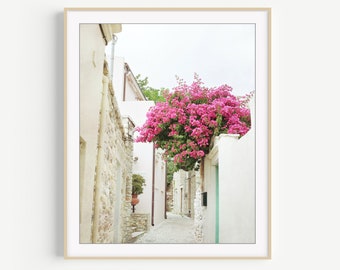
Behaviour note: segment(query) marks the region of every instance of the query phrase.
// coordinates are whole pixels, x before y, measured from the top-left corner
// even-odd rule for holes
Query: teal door
[[[215,242],[216,244],[219,243],[219,169],[218,165],[216,165],[215,170],[216,188],[216,195],[215,193],[216,201],[216,211],[215,216],[216,214],[215,227]]]

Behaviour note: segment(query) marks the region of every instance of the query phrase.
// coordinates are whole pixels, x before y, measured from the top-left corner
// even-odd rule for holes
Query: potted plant
[[[131,203],[133,207],[133,213],[135,210],[135,205],[139,203],[138,195],[143,193],[143,191],[145,184],[145,180],[142,175],[137,174],[133,174],[132,177],[132,198]]]

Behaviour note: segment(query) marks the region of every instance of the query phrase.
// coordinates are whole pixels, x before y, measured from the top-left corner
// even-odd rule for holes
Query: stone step
[[[133,243],[137,241],[143,234],[144,236],[145,231],[140,231],[142,232],[134,232],[130,235],[132,236],[130,241],[129,242],[129,243]]]
[[[133,232],[132,234],[132,238],[135,238],[140,236],[146,232],[143,231],[141,232]]]

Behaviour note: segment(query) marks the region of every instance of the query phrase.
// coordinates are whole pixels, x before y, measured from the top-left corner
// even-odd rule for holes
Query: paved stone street
[[[194,233],[194,221],[186,216],[182,216],[171,213],[167,213],[167,219],[161,223],[157,226],[151,228],[149,232],[145,234],[134,243],[162,243],[166,244],[171,243],[195,243],[194,236],[193,231]]]

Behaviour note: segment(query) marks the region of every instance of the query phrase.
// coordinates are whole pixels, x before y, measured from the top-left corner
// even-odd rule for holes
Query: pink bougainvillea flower
[[[137,128],[139,135],[135,142],[154,142],[156,147],[164,150],[164,155],[173,158],[176,169],[183,169],[188,171],[194,169],[198,161],[203,158],[209,151],[209,147],[212,137],[224,133],[244,135],[250,130],[250,112],[246,105],[253,94],[249,94],[242,97],[237,97],[232,94],[232,88],[227,85],[223,85],[213,88],[208,88],[204,86],[199,77],[195,74],[194,82],[190,85],[178,79],[178,85],[171,91],[165,91],[164,96],[166,101],[156,103],[148,112],[146,121],[142,126]]]

